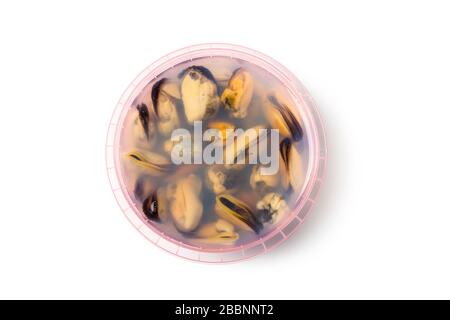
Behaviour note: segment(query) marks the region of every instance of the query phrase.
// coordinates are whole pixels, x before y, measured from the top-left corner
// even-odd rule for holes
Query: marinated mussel
[[[174,166],[167,157],[154,153],[148,151],[140,150],[135,149],[127,154],[127,158],[134,164],[143,169],[148,174],[154,176],[161,176],[169,173],[174,170]]]
[[[256,206],[258,210],[258,219],[263,223],[277,224],[284,216],[287,210],[287,204],[283,196],[278,193],[267,193],[261,200],[257,202]]]
[[[279,100],[275,95],[269,94],[264,101],[265,107],[265,112],[268,122],[275,128],[279,130],[280,134],[286,137],[290,137],[294,141],[298,141],[302,139],[303,135],[303,130],[298,120],[287,105]]]
[[[217,92],[217,84],[211,72],[207,68],[200,66],[191,66],[180,73],[179,77],[181,78],[181,94],[187,121],[191,124],[197,120],[207,119],[213,116],[218,110],[220,103],[220,99]]]
[[[135,141],[135,146],[140,147],[147,148],[152,147],[155,141],[156,129],[155,124],[149,112],[147,105],[142,103],[134,107],[133,116],[131,119],[132,123],[132,135]]]
[[[164,78],[155,83],[152,89],[151,95],[154,111],[157,118],[158,128],[161,134],[166,136],[170,135],[172,131],[180,125],[180,122],[177,110],[177,106],[176,97],[180,96],[176,86],[166,78]]]
[[[288,138],[284,138],[280,144],[280,154],[281,158],[280,165],[280,170],[281,174],[282,184],[285,190],[293,189],[292,190],[297,193],[300,192],[304,179],[304,173],[302,160],[301,156],[299,152],[292,144],[291,140]]]
[[[226,169],[225,167],[220,165],[210,166],[207,170],[205,179],[207,188],[211,190],[215,195],[221,194],[227,192],[232,192],[234,188],[238,185],[239,179],[239,172],[235,170]]]
[[[267,130],[262,126],[256,126],[243,131],[236,131],[233,137],[235,136],[235,138],[231,140],[231,136],[227,139],[224,157],[224,161],[226,165],[245,163],[245,159],[248,154],[248,150],[256,151],[258,149],[250,149],[253,147],[257,147],[258,144],[264,144],[267,138]]]
[[[199,224],[203,214],[203,205],[200,196],[202,185],[201,180],[195,175],[192,174],[181,179],[173,185],[167,188],[167,196],[170,201],[170,211],[174,222],[177,229],[182,232],[189,232],[194,230]]]
[[[201,226],[195,234],[193,240],[196,242],[208,244],[233,245],[239,238],[239,234],[234,230],[234,226],[230,223],[222,219],[218,219],[217,221]]]
[[[253,78],[251,74],[242,68],[238,68],[240,69],[235,70],[221,96],[221,100],[227,110],[229,110],[232,117],[241,119],[246,117],[248,108],[252,98],[253,94]]]
[[[215,210],[218,215],[223,219],[228,221],[240,228],[247,231],[252,231],[257,234],[262,230],[263,226],[261,222],[257,220],[252,211],[247,204],[228,194],[224,194],[216,197],[216,201]]]

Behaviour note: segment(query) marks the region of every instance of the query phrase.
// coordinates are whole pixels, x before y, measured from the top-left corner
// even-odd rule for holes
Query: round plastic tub
[[[152,243],[177,256],[196,261],[214,263],[239,261],[272,250],[292,235],[303,222],[313,206],[324,175],[326,160],[326,148],[324,132],[314,101],[299,80],[278,62],[254,50],[230,44],[202,44],[181,49],[165,56],[149,66],[130,84],[118,102],[109,126],[106,147],[107,170],[113,193],[122,211],[134,227]],[[249,163],[250,143],[244,144],[245,164],[241,166],[208,165],[204,162],[173,164],[173,129],[184,128],[193,133],[195,120],[203,121],[203,130],[219,123],[245,130],[261,122],[271,130],[269,137],[278,138],[279,157],[274,156],[271,160],[279,159],[278,170],[270,179],[257,175],[263,166],[259,163]],[[234,186],[209,181],[209,170],[226,172],[225,177],[233,176]],[[208,96],[207,110],[203,114],[201,95]],[[272,201],[276,195],[283,205],[277,211]],[[275,141],[258,137],[256,151],[267,141]],[[169,112],[169,121],[162,125],[163,114]],[[235,152],[241,150],[236,138]],[[236,92],[242,93],[240,100],[236,99]],[[278,126],[281,117],[285,126]],[[206,89],[197,90],[202,83]],[[290,155],[298,152],[297,158]],[[161,166],[160,154],[164,160]]]

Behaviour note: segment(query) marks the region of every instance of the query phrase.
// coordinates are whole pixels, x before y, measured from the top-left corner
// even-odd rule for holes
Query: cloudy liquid
[[[247,244],[263,237],[287,219],[301,191],[296,193],[291,190],[285,190],[280,184],[264,193],[254,191],[250,185],[250,176],[254,165],[247,164],[239,170],[237,184],[229,193],[247,204],[255,215],[259,215],[255,204],[268,192],[275,192],[283,196],[289,208],[281,221],[276,224],[265,223],[263,228],[258,234],[235,227],[235,232],[239,233],[239,238],[232,246],[218,243],[199,242],[195,240],[197,231],[203,225],[216,221],[221,218],[215,213],[216,195],[206,187],[206,172],[210,166],[205,164],[183,164],[175,167],[175,171],[159,177],[147,176],[144,170],[135,166],[126,156],[131,151],[137,148],[146,149],[150,152],[166,156],[170,159],[170,154],[164,148],[165,143],[170,140],[170,136],[164,136],[156,130],[151,146],[146,146],[138,143],[133,127],[137,112],[136,106],[145,103],[150,110],[152,106],[150,95],[153,85],[162,78],[166,78],[175,82],[181,87],[181,80],[177,77],[182,71],[191,66],[204,66],[213,74],[217,84],[219,98],[234,71],[239,68],[243,68],[252,75],[254,82],[254,92],[245,118],[239,119],[231,117],[229,112],[221,104],[217,113],[211,118],[203,120],[204,131],[211,121],[225,121],[231,123],[237,128],[248,129],[258,125],[268,129],[272,128],[262,110],[262,102],[264,95],[276,92],[281,95],[291,111],[299,120],[303,128],[303,138],[297,142],[292,141],[292,147],[297,149],[301,156],[303,168],[299,168],[306,173],[308,166],[308,135],[302,123],[302,116],[297,109],[289,93],[279,80],[269,73],[255,65],[245,61],[226,57],[210,57],[196,59],[179,64],[164,72],[147,84],[131,105],[125,117],[120,135],[121,175],[130,198],[138,209],[142,220],[160,231],[167,237],[193,247],[211,249],[221,248],[225,249]],[[154,188],[164,188],[191,174],[197,176],[202,182],[201,192],[199,196],[203,206],[203,212],[201,220],[197,228],[189,232],[180,232],[175,226],[171,212],[169,212],[167,221],[162,222],[149,219],[144,215],[142,208],[142,201],[135,196],[136,181],[144,174]],[[180,128],[184,128],[193,133],[193,125],[187,123],[183,104],[181,100],[177,104],[177,110],[180,120]],[[280,135],[280,141],[284,137]]]

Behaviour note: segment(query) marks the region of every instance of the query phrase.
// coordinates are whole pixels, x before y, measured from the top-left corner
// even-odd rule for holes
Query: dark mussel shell
[[[205,77],[216,84],[217,86],[217,83],[213,75],[210,70],[205,67],[201,66],[198,66],[194,65],[187,68],[180,72],[178,76],[179,79],[183,78],[188,72],[192,70],[196,71],[200,73]]]
[[[147,105],[143,103],[140,104],[136,106],[137,109],[139,114],[139,121],[143,128],[146,136],[147,140],[149,140],[149,127],[150,117]]]
[[[150,220],[156,221],[160,221],[160,218],[158,214],[158,208],[157,193],[158,192],[154,191],[150,193],[150,194],[143,202],[142,207],[144,215]]]
[[[152,88],[151,93],[151,98],[155,114],[158,116],[158,99],[160,91],[162,86],[167,80],[167,78],[163,78],[155,83]]]
[[[273,104],[273,105],[280,113],[283,119],[288,127],[291,134],[293,140],[295,141],[299,141],[302,139],[303,135],[303,130],[300,124],[294,115],[291,111],[286,105],[279,103],[279,101],[273,96],[272,95],[268,96],[269,101]]]

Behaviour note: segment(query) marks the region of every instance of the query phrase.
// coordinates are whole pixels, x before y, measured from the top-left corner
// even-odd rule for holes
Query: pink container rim
[[[131,83],[122,95],[113,113],[108,129],[106,147],[106,164],[108,177],[115,197],[122,211],[133,226],[147,239],[161,248],[177,256],[190,260],[211,263],[219,263],[234,262],[250,258],[272,250],[282,243],[298,229],[312,209],[323,181],[326,167],[327,153],[325,134],[322,121],[318,112],[316,104],[311,96],[304,86],[289,70],[273,59],[257,51],[242,46],[220,43],[211,43],[190,46],[173,52],[164,56],[144,69]],[[119,156],[120,134],[127,109],[146,84],[155,78],[164,71],[180,63],[195,59],[215,56],[226,57],[244,60],[257,65],[273,75],[284,85],[292,96],[302,116],[308,141],[310,155],[305,184],[303,191],[296,200],[296,205],[288,216],[274,230],[254,241],[241,246],[222,249],[213,249],[197,247],[175,240],[154,227],[144,219],[129,195],[120,172]]]

